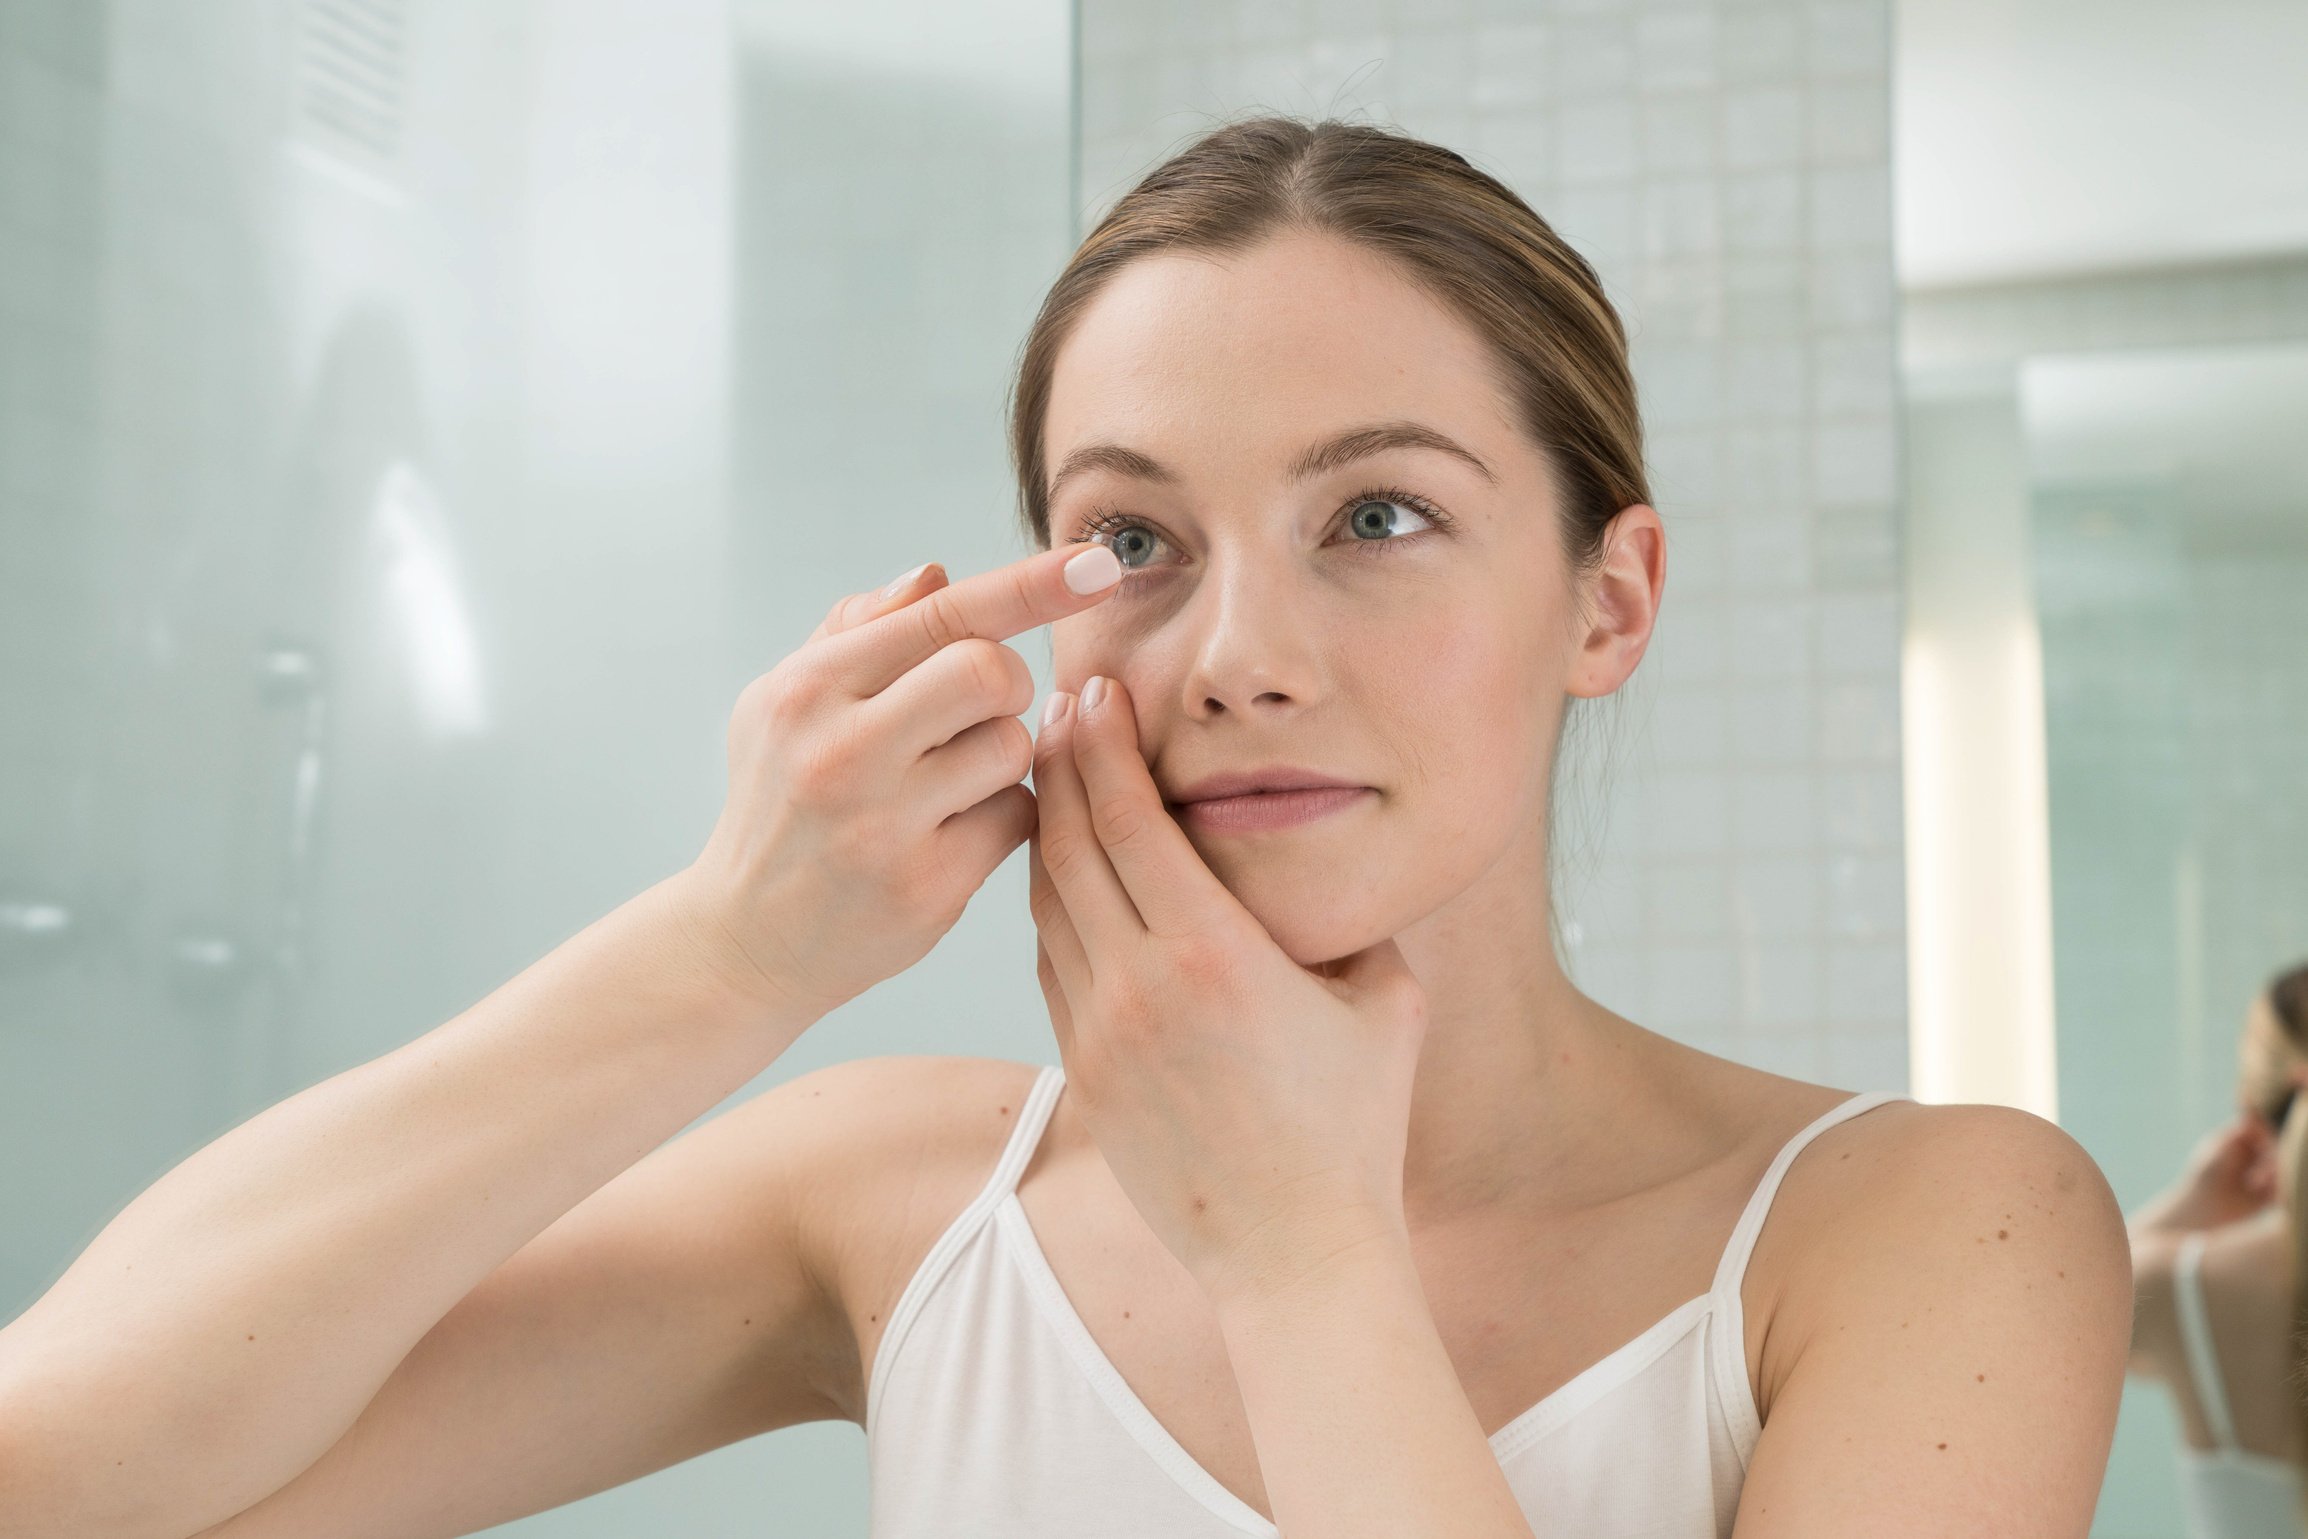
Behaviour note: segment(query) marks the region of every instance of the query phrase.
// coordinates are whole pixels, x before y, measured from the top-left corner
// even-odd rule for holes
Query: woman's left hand
[[[1295,962],[1209,869],[1164,804],[1141,756],[1133,706],[1118,680],[1105,679],[1103,698],[1084,710],[1072,700],[1039,734],[1033,762],[1040,828],[1030,843],[1031,907],[1039,934],[1038,972],[1078,1111],[1121,1186],[1159,1238],[1215,1300],[1287,1284],[1349,1248],[1403,1238],[1402,1180],[1413,1081],[1426,1026],[1424,995],[1392,938],[1314,970]]]

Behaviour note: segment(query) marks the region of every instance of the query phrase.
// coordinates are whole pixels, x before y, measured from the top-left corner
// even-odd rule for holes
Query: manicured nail
[[[1104,676],[1092,676],[1082,691],[1082,707],[1085,712],[1096,710],[1104,701],[1106,694],[1106,680]]]
[[[1110,548],[1100,543],[1093,543],[1090,547],[1065,562],[1063,572],[1067,588],[1080,596],[1104,590],[1119,580],[1122,570],[1118,559]]]
[[[1044,729],[1049,728],[1062,714],[1066,697],[1063,692],[1053,691],[1047,698],[1041,720],[1041,724]]]
[[[895,596],[923,574],[931,563],[924,562],[889,582],[880,592],[878,596],[884,599]]]

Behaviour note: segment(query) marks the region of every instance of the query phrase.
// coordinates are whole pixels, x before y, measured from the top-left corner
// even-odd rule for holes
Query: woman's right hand
[[[1095,543],[1046,551],[952,585],[932,562],[879,591],[839,600],[805,644],[743,690],[730,720],[728,798],[703,853],[675,882],[685,921],[740,988],[814,1020],[920,960],[955,923],[972,894],[1035,829],[1039,810],[1023,781],[1032,766],[1034,736],[1019,718],[1037,694],[1030,667],[1003,639],[1094,606],[1113,590],[1122,570],[1108,546]]]

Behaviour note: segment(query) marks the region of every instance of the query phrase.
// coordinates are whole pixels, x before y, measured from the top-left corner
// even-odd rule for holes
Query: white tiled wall
[[[1453,147],[1513,187],[1596,264],[1629,326],[1648,430],[1654,494],[1670,535],[1667,594],[1653,649],[1622,697],[1585,705],[1559,799],[1565,868],[1557,889],[1574,976],[1602,1002],[1683,1041],[1769,1068],[1856,1089],[1907,1086],[1905,926],[1899,743],[1894,301],[1889,190],[1889,0],[1642,3],[1584,0],[1209,0],[1161,8],[1131,0],[1082,0],[1080,211],[1084,229],[1157,160],[1216,123],[1259,110],[1382,121]]]

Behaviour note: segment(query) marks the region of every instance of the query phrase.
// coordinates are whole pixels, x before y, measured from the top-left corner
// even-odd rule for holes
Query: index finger
[[[831,675],[860,699],[877,693],[952,642],[976,636],[998,641],[1092,607],[1114,591],[1124,571],[1111,548],[1093,540],[1036,553],[1011,564],[940,587],[915,602],[825,640]]]

